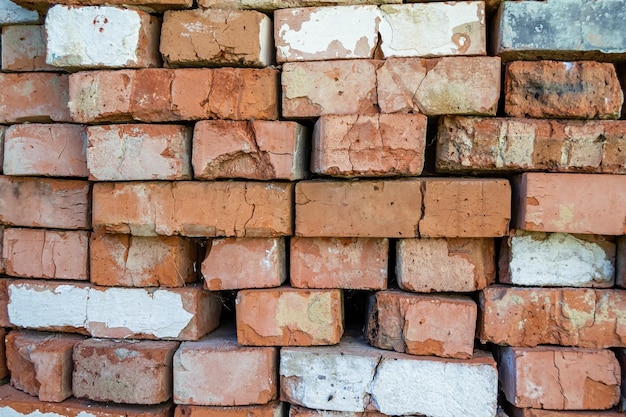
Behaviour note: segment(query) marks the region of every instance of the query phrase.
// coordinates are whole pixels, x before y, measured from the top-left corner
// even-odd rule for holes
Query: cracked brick
[[[13,25],[2,28],[2,59],[1,66],[3,71],[51,71],[60,70],[52,66],[47,65],[45,61],[46,57],[45,32],[43,25]]]
[[[246,406],[206,406],[184,405],[177,405],[175,410],[174,417],[287,417],[286,408],[282,402],[278,401],[272,401],[266,404]]]
[[[34,122],[44,123],[49,122],[72,122],[68,107],[69,89],[68,82],[69,74],[41,73],[0,73],[0,115],[0,123],[9,124],[13,123]]]

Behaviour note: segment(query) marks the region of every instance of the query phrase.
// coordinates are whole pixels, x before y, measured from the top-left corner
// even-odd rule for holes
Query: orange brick
[[[1,66],[3,71],[18,71],[22,72],[31,71],[54,71],[58,69],[46,64],[46,55],[45,32],[43,25],[12,25],[2,27],[2,62]]]
[[[8,307],[9,293],[8,289],[9,283],[13,281],[10,279],[0,278],[0,327],[12,327],[9,317],[8,312]]]
[[[398,241],[396,248],[396,276],[400,289],[417,292],[470,292],[482,289],[494,282],[496,276],[494,239],[462,238],[436,238],[432,239],[402,239]]]
[[[547,410],[532,408],[522,408],[508,407],[507,414],[512,417],[623,417],[623,412],[615,410],[599,411],[598,410],[592,411],[569,411]]]
[[[283,238],[226,238],[224,239],[215,239],[210,242],[206,257],[202,263],[201,268],[205,289],[212,291],[229,290],[249,288],[258,288],[279,287],[287,278],[286,265],[285,243]]]
[[[387,287],[389,240],[385,239],[353,238],[314,238],[292,237],[290,252],[290,285],[297,288],[312,288],[329,289],[336,288],[366,290],[381,290]]]
[[[398,175],[415,176],[420,175],[424,164],[427,117],[419,114],[381,114],[377,115],[347,115],[343,116],[329,115],[320,117],[315,125],[311,161],[312,172],[324,175],[346,177],[369,176],[394,176]]]
[[[289,417],[385,417],[385,414],[375,411],[368,410],[363,412],[346,412],[336,411],[320,410],[312,409],[292,404],[291,404],[289,408]]]
[[[506,347],[500,351],[499,372],[502,389],[508,401],[517,407],[562,410],[600,410],[609,409],[618,403],[620,396],[620,366],[612,350],[589,350],[569,348],[541,346],[534,348]]]
[[[298,346],[329,345],[338,344],[344,329],[343,318],[342,294],[341,290],[310,290],[282,287],[275,289],[240,290],[237,295],[236,305],[237,337],[239,344],[255,346]]]
[[[277,401],[273,401],[265,405],[243,406],[224,407],[220,406],[214,407],[206,406],[184,405],[177,405],[175,410],[174,417],[287,417],[286,408],[284,403]]]
[[[110,233],[127,233],[144,236],[163,235],[206,236],[269,237],[291,234],[291,211],[293,184],[287,183],[234,182],[150,182],[146,183],[98,183],[94,185],[93,196],[93,222],[95,230]]]
[[[33,278],[83,280],[88,280],[88,252],[89,232],[83,231],[63,231],[40,229],[6,228],[4,232],[2,251],[2,261],[6,268],[6,274],[10,276]]]
[[[4,253],[3,252],[3,242],[4,226],[2,225],[0,225],[0,254]],[[1,255],[0,256],[0,274],[4,274],[5,272],[5,265]]]
[[[90,185],[88,181],[0,176],[0,223],[17,226],[71,229],[85,229],[90,227]]]
[[[497,285],[484,289],[480,295],[480,310],[477,333],[482,342],[490,342],[501,345],[522,346],[535,346],[541,344],[551,344],[594,349],[610,347],[626,347],[626,329],[622,312],[626,307],[626,290],[603,290],[568,288],[509,287]]]
[[[52,73],[0,73],[0,111],[0,123],[43,122],[72,122],[68,108],[68,75]]]
[[[92,233],[89,246],[90,276],[91,282],[97,285],[133,287],[181,287],[196,280],[196,275],[194,267],[196,260],[196,247],[192,240],[175,236],[169,237],[145,237],[117,234]]]
[[[5,132],[4,147],[4,161],[3,172],[7,175],[26,175],[68,177],[87,177],[88,173],[85,152],[85,128],[79,125],[67,124],[32,124],[31,123],[10,126]]]
[[[33,9],[41,12],[45,12],[52,6],[56,4],[62,4],[72,6],[98,6],[104,4],[99,0],[17,0],[17,3],[29,9]],[[171,9],[181,9],[190,8],[194,5],[192,0],[134,0],[133,6],[153,12],[162,12]],[[119,6],[128,6],[127,0],[108,0],[105,4]]]
[[[624,220],[626,216],[626,177],[618,175],[601,174],[564,174],[526,173],[517,177],[515,183],[515,194],[518,204],[514,221],[514,227],[529,231],[554,232],[609,235],[625,235]]]
[[[73,347],[84,339],[81,335],[55,334],[40,332],[12,330],[6,337],[6,343],[7,365],[11,373],[11,385],[20,390],[37,397],[42,401],[61,402],[72,395],[72,372],[73,366],[72,357]]]
[[[613,64],[588,61],[567,62],[549,61],[517,61],[506,64],[504,82],[505,112],[508,116],[519,117],[554,118],[619,119],[624,98],[616,72]]]

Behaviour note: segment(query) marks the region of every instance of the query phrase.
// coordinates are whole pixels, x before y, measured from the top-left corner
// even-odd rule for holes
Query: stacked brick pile
[[[618,416],[623,405],[626,353],[626,203],[626,124],[619,120],[624,99],[615,63],[626,59],[626,40],[619,34],[626,7],[621,0],[476,1],[405,3],[262,0],[170,0],[106,1],[0,0],[2,71],[0,75],[0,253],[0,325],[7,359],[0,362],[0,416],[59,417],[345,417],[365,414],[494,417]]]

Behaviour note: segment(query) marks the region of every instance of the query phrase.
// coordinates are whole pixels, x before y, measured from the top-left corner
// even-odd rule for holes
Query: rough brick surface
[[[84,127],[71,124],[29,124],[12,125],[5,131],[3,174],[8,175],[27,175],[69,177],[87,177],[87,163],[85,153],[85,146]]]
[[[536,171],[611,173],[626,173],[626,154],[620,150],[626,145],[626,123],[621,121],[602,121],[550,120],[515,118],[490,118],[449,116],[441,119],[438,130],[436,163],[438,172],[451,172]]]
[[[224,239],[213,239],[209,244],[206,257],[202,262],[201,269],[205,289],[212,291],[231,290],[249,288],[264,288],[280,286],[287,279],[285,243],[284,238],[226,238]]]
[[[291,210],[293,185],[288,183],[232,182],[150,182],[146,183],[100,183],[94,185],[93,196],[93,222],[95,230],[144,236],[165,235],[261,237],[271,237],[290,234],[292,218]]]
[[[623,311],[626,306],[626,291],[565,288],[535,288],[507,287],[498,285],[485,288],[480,295],[480,311],[478,323],[478,336],[481,340],[503,345],[520,346],[535,346],[539,344],[552,344],[593,349],[612,347],[624,347],[626,343],[626,330]]]
[[[278,391],[278,381],[276,377],[278,370],[278,349],[273,347],[245,347],[238,344],[235,332],[230,329],[221,329],[199,341],[182,343],[174,358],[174,400],[175,404],[221,406],[236,406],[264,404],[276,399]],[[220,374],[220,378],[214,377]]]
[[[43,122],[70,122],[71,120],[68,108],[68,75],[52,73],[0,73],[0,123]]]
[[[612,350],[591,350],[541,346],[536,348],[525,348],[513,347],[503,348],[500,354],[499,371],[502,390],[509,402],[518,407],[526,407],[560,410],[599,410],[608,409],[616,405],[620,396],[620,366]]]
[[[169,11],[165,13],[161,35],[160,50],[168,66],[241,66],[264,67],[270,65],[274,62],[274,44],[272,34],[273,28],[271,19],[264,14],[256,11],[244,11],[217,9],[196,9],[183,11]]]
[[[191,129],[185,126],[179,125],[122,124],[118,125],[94,126],[87,127],[87,148],[86,153],[89,172],[89,179],[99,181],[152,180],[180,180],[191,179]]]
[[[7,334],[6,343],[7,365],[11,373],[11,385],[16,388],[38,398],[42,401],[61,402],[72,395],[72,371],[73,367],[72,356],[73,349],[76,344],[83,340],[83,336],[63,334],[56,334],[39,332],[14,330]]]
[[[482,289],[495,281],[495,247],[493,239],[469,238],[434,238],[432,239],[400,239],[396,245],[396,276],[399,287],[403,290],[417,292],[470,292]]]
[[[364,331],[365,337],[369,344],[378,348],[418,355],[431,355],[462,359],[471,358],[473,353],[477,311],[476,303],[468,297],[451,297],[411,294],[398,291],[380,291],[370,296],[366,327]]]
[[[45,31],[43,25],[11,25],[2,28],[2,61],[1,66],[3,71],[54,71],[56,68],[46,64],[45,59],[46,54],[45,41]]]
[[[22,7],[10,0],[0,0],[0,26],[20,24],[31,24],[40,22],[40,17],[38,13]]]
[[[87,181],[0,176],[0,223],[17,226],[74,229],[85,229],[90,227],[90,201],[89,197],[90,185]]]
[[[12,280],[2,278],[4,279],[0,279],[0,326],[5,327],[12,327],[9,317],[8,312],[8,308],[9,292],[8,287]]]
[[[624,99],[615,68],[612,64],[589,61],[566,62],[548,61],[516,61],[506,65],[504,81],[505,113],[513,117],[614,119],[620,118],[621,109]]]
[[[575,235],[558,233],[526,232],[518,230],[511,234],[508,240],[503,240],[500,253],[499,272],[499,282],[509,284],[531,286],[589,287],[609,288],[613,286],[615,278],[615,264],[616,248],[614,240],[602,236],[588,235]]]
[[[516,217],[513,222],[513,226],[524,230],[533,231],[612,235],[621,235],[625,234],[624,221],[626,214],[626,177],[615,175],[525,173],[515,179]]]
[[[4,157],[3,155],[4,153],[4,145],[3,147],[4,142],[4,138],[7,127],[2,125],[0,125],[0,174],[4,173],[3,172],[2,169]]]
[[[73,355],[74,369],[72,376],[72,384],[74,396],[78,398],[84,398],[96,401],[150,405],[161,403],[170,399],[172,395],[172,377],[173,373],[172,358],[179,344],[175,342],[157,341],[133,341],[96,339],[92,338],[81,342],[75,346]]]
[[[77,123],[108,122],[125,122],[133,120],[148,122],[159,122],[216,118],[240,120],[255,119],[278,119],[278,71],[273,69],[218,68],[216,69],[155,69],[104,71],[89,71],[72,74],[69,78],[69,106],[72,117]]]
[[[384,417],[384,414],[377,411],[351,412],[332,411],[326,410],[319,410],[311,409],[295,405],[290,405],[289,412],[289,417]]]
[[[385,60],[377,71],[377,89],[380,111],[384,113],[407,112],[418,112],[431,116],[448,114],[495,115],[500,97],[500,59],[496,57],[448,57],[433,59],[407,58],[394,58]]]
[[[419,114],[381,114],[377,115],[350,115],[340,116],[330,115],[320,117],[315,124],[311,160],[311,171],[319,174],[346,177],[365,176],[394,176],[399,175],[416,176],[421,174],[424,163],[427,117]]]
[[[308,130],[302,125],[294,122],[253,120],[248,121],[206,120],[197,122],[194,129],[192,160],[195,178],[206,180],[221,178],[240,178],[264,180],[274,179],[295,180],[304,178],[307,171],[306,161],[308,137]]]
[[[293,288],[312,288],[329,289],[336,288],[362,290],[381,290],[387,287],[389,240],[385,239],[361,238],[314,238],[292,237],[290,251],[290,283]]]
[[[89,246],[90,278],[91,282],[97,285],[132,287],[181,287],[196,280],[194,265],[196,261],[196,245],[189,239],[175,236],[169,237],[145,237],[117,234],[92,233]]]
[[[621,348],[619,349],[615,349],[614,352],[619,363],[621,372],[621,396],[620,407],[619,407],[622,412],[626,411],[626,349]]]
[[[4,232],[2,250],[2,261],[6,268],[6,274],[10,276],[32,278],[79,280],[88,280],[89,231],[64,231],[40,229],[6,228]]]
[[[277,401],[273,401],[263,405],[223,407],[219,406],[213,407],[209,406],[177,405],[175,410],[174,417],[287,417],[287,412],[283,402]]]
[[[298,289],[287,287],[282,287],[275,289],[242,290],[238,292],[236,302],[237,340],[240,344],[255,346],[298,346],[327,345],[338,344],[344,329],[343,316],[343,300],[341,290],[320,290]]]
[[[132,3],[134,7],[151,12],[162,12],[169,9],[179,9],[190,8],[194,5],[192,0],[137,0]],[[30,9],[34,9],[43,12],[47,11],[50,7],[56,4],[61,4],[71,6],[101,6],[103,3],[99,0],[18,0],[19,4]],[[123,7],[128,5],[127,0],[107,0],[106,5],[120,6]]]
[[[199,0],[199,6],[205,8],[247,9],[254,9],[269,12],[280,9],[291,8],[330,6],[345,5],[347,6],[356,3],[365,5],[369,4],[376,5],[382,2],[379,0],[360,0],[356,2],[352,0],[238,0],[234,2],[231,0]],[[401,3],[401,0],[389,0],[384,3]]]
[[[623,412],[615,410],[599,411],[575,411],[573,410],[569,411],[547,410],[531,408],[520,408],[510,407],[507,414],[512,417],[623,417]]]

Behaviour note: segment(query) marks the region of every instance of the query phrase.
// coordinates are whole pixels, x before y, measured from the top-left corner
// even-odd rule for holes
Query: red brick
[[[496,276],[494,239],[464,238],[436,238],[432,239],[402,239],[398,241],[396,248],[396,277],[400,288],[407,291],[422,292],[470,292],[483,289],[494,282]]]
[[[515,179],[515,195],[518,206],[515,212],[514,227],[529,231],[554,232],[609,235],[622,235],[626,233],[624,222],[626,215],[626,177],[618,175],[600,174],[565,174],[525,173]]]
[[[608,409],[618,404],[620,393],[620,367],[612,350],[587,350],[581,349],[541,346],[534,348],[507,347],[501,350],[499,365],[499,373],[502,389],[508,401],[517,407],[562,410],[599,410]]]
[[[3,243],[4,226],[2,225],[0,225],[0,254],[4,253],[3,252]],[[4,274],[5,272],[5,265],[1,255],[0,256],[0,274]]]
[[[264,288],[280,286],[287,278],[286,264],[285,243],[283,238],[226,238],[224,239],[215,239],[210,242],[206,257],[202,262],[201,269],[204,282],[204,288],[211,291],[230,290],[249,288]]]
[[[0,327],[13,327],[10,323],[8,312],[8,303],[9,297],[8,284],[13,280],[9,279],[0,278]]]
[[[24,7],[42,12],[46,12],[48,8],[56,4],[61,4],[73,6],[98,6],[104,3],[99,0],[17,0],[16,3],[20,4]],[[194,5],[192,0],[135,0],[132,5],[138,8],[147,10],[153,12],[162,12],[171,9],[181,9],[190,8]],[[118,6],[128,6],[127,0],[107,0],[106,4]]]
[[[52,73],[0,73],[0,123],[43,122],[70,122],[71,118],[68,108],[68,75]]]
[[[172,412],[172,404],[168,403],[152,406],[122,405],[110,403],[104,404],[70,398],[61,403],[53,403],[41,401],[27,394],[17,390],[7,384],[0,387],[0,411],[6,411],[10,416],[23,417],[38,415],[45,415],[50,412],[52,416],[65,416],[72,417],[82,415],[97,417],[170,417]]]
[[[480,295],[480,310],[477,333],[481,341],[504,345],[532,347],[541,344],[552,344],[593,349],[612,347],[626,347],[626,329],[623,312],[626,307],[626,290],[603,290],[568,288],[538,288],[508,287],[497,285],[484,289]]]
[[[0,125],[0,174],[2,174],[4,155],[3,157],[4,150],[3,148],[5,132],[8,126],[4,126]]]
[[[6,268],[6,274],[10,276],[32,278],[82,280],[88,280],[88,252],[89,232],[83,231],[63,231],[40,229],[6,228],[4,232],[2,252],[2,260]]]
[[[291,404],[289,410],[289,417],[385,417],[386,415],[377,411],[369,410],[362,412],[347,412],[337,411],[321,410],[311,409],[304,407]]]
[[[395,291],[380,291],[371,296],[368,310],[366,327],[364,331],[366,340],[374,347],[417,355],[431,355],[462,359],[469,359],[473,356],[477,309],[476,303],[468,297],[455,297],[420,295]]]
[[[4,328],[0,328],[0,380],[3,380],[9,376],[9,371],[7,367],[6,352],[5,337],[7,332]]]
[[[508,415],[512,417],[623,417],[624,413],[615,410],[599,411],[568,411],[546,410],[531,408],[520,408],[510,407],[508,410]]]
[[[215,118],[241,120],[253,119],[278,119],[278,71],[273,69],[218,68],[216,69],[153,69],[81,72],[73,74],[69,77],[70,112],[75,122],[82,123],[105,122],[126,122],[134,120],[148,122],[159,122]]]
[[[46,64],[46,55],[45,32],[43,25],[13,25],[2,27],[2,64],[1,66],[3,71],[54,71],[58,69]]]
[[[263,180],[274,179],[295,180],[304,178],[307,169],[305,165],[308,130],[298,123],[285,121],[264,121],[260,120],[242,121],[207,120],[196,123],[194,131],[192,160],[195,178],[210,180],[220,178],[242,178]]]
[[[132,341],[118,340],[88,339],[74,346],[74,370],[72,376],[72,384],[75,397],[89,399],[94,401],[149,405],[161,403],[170,399],[172,395],[172,377],[173,373],[172,360],[174,354],[179,345],[177,342],[155,341]]]
[[[293,184],[287,183],[232,182],[150,182],[146,183],[99,183],[94,185],[93,196],[93,222],[95,230],[110,233],[127,233],[146,236],[161,235],[208,236],[269,237],[291,234],[292,217],[291,211]]]
[[[505,113],[509,116],[517,117],[611,119],[619,119],[624,98],[615,69],[612,64],[589,61],[566,62],[548,61],[517,61],[506,64],[504,81]]]
[[[353,238],[314,238],[292,237],[290,252],[290,285],[297,288],[311,288],[330,289],[335,288],[365,290],[381,290],[387,287],[389,240],[385,239]]]
[[[175,404],[222,406],[236,406],[264,404],[276,399],[278,391],[278,349],[273,347],[245,347],[238,344],[234,329],[224,328],[217,331],[199,341],[182,343],[174,358],[174,400]]]
[[[346,177],[369,176],[394,176],[398,175],[415,176],[420,175],[424,164],[427,117],[419,114],[381,114],[377,115],[347,115],[343,116],[329,115],[320,117],[315,125],[311,161],[312,172],[324,175]]]
[[[11,373],[11,385],[20,390],[37,397],[42,401],[61,402],[72,395],[72,371],[73,367],[72,354],[74,346],[84,338],[78,335],[56,334],[28,331],[13,330],[6,336],[6,343],[7,365]]]
[[[87,146],[86,153],[90,180],[103,181],[151,180],[180,180],[191,179],[192,174],[190,161],[191,147],[191,131],[187,126],[175,125],[125,124],[121,125],[93,126],[87,127]]]
[[[71,229],[86,229],[90,227],[90,185],[88,181],[0,176],[0,223],[17,226]]]
[[[5,157],[3,169],[4,175],[24,175],[74,177],[87,177],[88,173],[85,152],[85,130],[82,126],[70,124],[31,124],[12,125],[5,131],[4,148]]]
[[[206,406],[180,405],[176,406],[174,417],[286,417],[286,408],[284,403],[277,401],[273,401],[264,405],[229,407],[214,407]]]
[[[97,285],[131,287],[181,287],[188,283],[196,281],[195,265],[197,248],[192,240],[179,237],[141,237],[129,235],[115,234],[92,233],[89,246],[90,276],[91,282]]]
[[[338,344],[344,329],[343,318],[342,294],[341,290],[307,290],[282,287],[275,289],[240,290],[237,295],[236,304],[237,338],[239,343],[243,345],[260,346],[296,346],[329,345]]]

